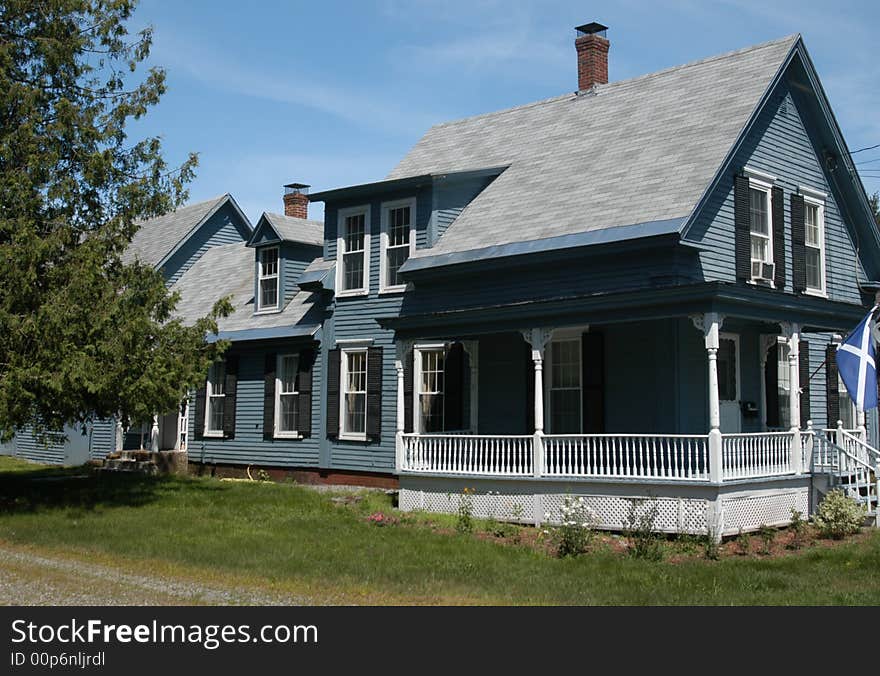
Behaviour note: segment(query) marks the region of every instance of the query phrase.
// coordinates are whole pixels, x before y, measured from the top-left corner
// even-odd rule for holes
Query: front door
[[[719,396],[720,402],[720,424],[722,433],[740,433],[742,428],[742,419],[740,403],[739,335],[731,334],[721,334],[717,359]]]

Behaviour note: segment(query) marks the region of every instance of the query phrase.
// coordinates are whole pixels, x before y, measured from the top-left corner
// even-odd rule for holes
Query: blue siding
[[[296,467],[313,467],[318,465],[319,448],[322,432],[320,411],[322,395],[322,359],[316,359],[313,370],[312,419],[312,434],[310,438],[298,440],[286,440],[278,439],[267,441],[263,439],[264,380],[264,362],[266,353],[298,352],[306,347],[302,342],[279,342],[236,350],[239,355],[238,384],[236,406],[236,433],[234,439],[195,439],[195,402],[192,396],[190,401],[189,430],[190,441],[188,451],[189,459],[195,462]]]
[[[703,276],[708,280],[735,281],[734,246],[733,175],[746,166],[777,176],[777,184],[784,189],[785,209],[786,290],[792,292],[790,197],[802,185],[828,194],[825,211],[827,290],[830,299],[854,303],[861,303],[856,277],[856,251],[850,233],[841,216],[837,201],[806,128],[802,109],[785,84],[781,83],[778,90],[761,113],[754,129],[734,159],[731,171],[725,175],[689,231],[688,238],[707,246],[700,258]]]
[[[79,465],[84,463],[90,458],[90,446],[92,439],[91,429],[87,428],[86,434],[82,434],[82,428],[78,426],[68,426],[64,429],[67,439],[63,441],[51,437],[41,440],[33,432],[32,427],[27,427],[19,431],[15,437],[15,455],[30,460],[49,464],[70,465]]]
[[[247,225],[243,223],[235,209],[227,202],[214,214],[167,260],[162,269],[169,286],[173,284],[211,247],[246,241],[250,233]]]

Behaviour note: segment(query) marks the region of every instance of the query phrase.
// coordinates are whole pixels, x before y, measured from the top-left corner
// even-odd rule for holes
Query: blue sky
[[[597,2],[490,0],[386,0],[351,2],[143,0],[135,15],[134,28],[150,23],[155,29],[152,63],[167,68],[169,93],[133,130],[138,134],[160,134],[169,162],[179,162],[190,151],[200,152],[198,175],[190,188],[191,201],[231,192],[254,223],[263,211],[281,211],[282,184],[294,181],[309,183],[316,190],[382,179],[431,124],[513,106],[575,90],[577,84],[573,26],[595,20],[610,26],[610,80],[624,79],[798,32],[802,33],[851,150],[880,143],[880,69],[877,65],[876,35],[880,21],[880,2],[838,0],[830,12],[828,2],[734,0],[707,2],[682,0]],[[856,154],[868,193],[880,189],[880,148]],[[320,205],[312,205],[311,217],[321,218]]]

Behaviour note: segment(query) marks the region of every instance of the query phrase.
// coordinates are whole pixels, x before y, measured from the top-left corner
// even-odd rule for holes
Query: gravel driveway
[[[264,592],[232,587],[205,586],[190,580],[145,574],[134,574],[104,565],[39,554],[4,543],[0,543],[0,605],[282,605],[315,605],[314,599],[268,594]]]

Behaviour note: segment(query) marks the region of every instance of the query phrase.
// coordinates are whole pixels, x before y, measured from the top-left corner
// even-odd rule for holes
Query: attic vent
[[[783,99],[779,107],[778,111],[780,115],[785,116],[789,115],[789,107],[787,99]]]

